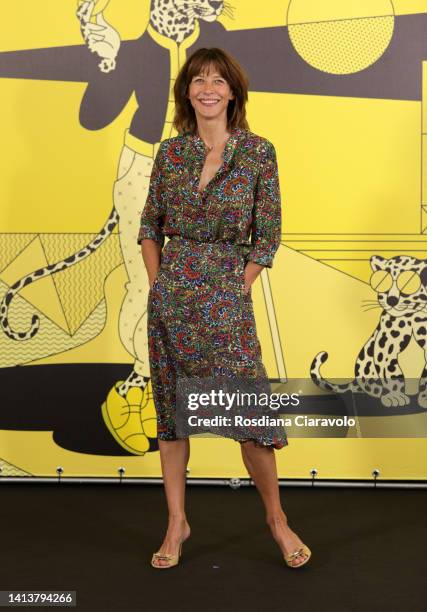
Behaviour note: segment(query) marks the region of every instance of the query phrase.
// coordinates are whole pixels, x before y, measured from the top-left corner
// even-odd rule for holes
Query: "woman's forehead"
[[[199,70],[195,72],[197,75],[206,76],[212,75],[213,76],[219,75],[222,76],[221,72],[218,67],[213,63],[211,62],[209,63],[201,66]]]

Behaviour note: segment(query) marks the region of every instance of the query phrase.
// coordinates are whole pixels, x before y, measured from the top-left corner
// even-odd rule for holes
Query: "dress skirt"
[[[244,293],[244,276],[245,260],[243,251],[237,244],[228,242],[204,242],[174,234],[162,249],[160,269],[148,295],[147,314],[148,347],[153,397],[156,409],[158,438],[162,440],[176,440],[176,401],[177,378],[182,377],[205,378],[223,376],[267,379],[266,371],[262,361],[261,348],[257,334],[251,292]],[[266,429],[259,435],[242,439],[236,434],[235,441],[253,440],[256,445],[273,447],[279,449],[288,444],[285,432],[272,434]]]

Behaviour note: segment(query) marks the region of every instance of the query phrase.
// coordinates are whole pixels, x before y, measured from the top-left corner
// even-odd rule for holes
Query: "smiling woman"
[[[163,477],[170,516],[169,527],[161,548],[153,555],[152,566],[158,568],[174,567],[178,562],[182,544],[191,534],[184,508],[185,472],[189,456],[189,443],[182,403],[178,401],[183,379],[192,384],[201,379],[213,380],[221,386],[231,379],[237,379],[247,386],[248,379],[269,386],[257,335],[250,287],[264,267],[271,267],[281,236],[281,202],[275,147],[268,140],[251,132],[247,123],[245,106],[248,95],[248,80],[239,64],[223,50],[201,48],[188,58],[177,77],[174,88],[175,100],[174,126],[180,135],[161,142],[153,167],[147,201],[141,215],[138,237],[150,284],[147,308],[147,326],[150,369]],[[272,533],[290,567],[298,567],[308,562],[311,552],[288,526],[280,501],[274,451],[289,444],[284,429],[270,427],[247,429],[237,425],[217,430],[220,435],[240,442],[243,461],[262,495]],[[165,235],[170,238],[164,249]]]

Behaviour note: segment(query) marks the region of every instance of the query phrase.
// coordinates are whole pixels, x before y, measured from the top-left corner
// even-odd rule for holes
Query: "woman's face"
[[[221,75],[215,66],[211,65],[201,70],[200,74],[194,76],[191,81],[189,86],[188,97],[195,111],[196,118],[211,119],[216,119],[222,116],[227,120],[227,109],[229,101],[235,98],[228,83]]]

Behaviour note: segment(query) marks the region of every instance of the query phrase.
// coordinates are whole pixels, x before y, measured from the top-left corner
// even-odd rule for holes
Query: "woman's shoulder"
[[[247,129],[248,130],[244,130],[245,134],[245,146],[257,152],[261,156],[275,156],[276,154],[275,147],[273,143],[265,137],[255,133]]]
[[[188,137],[188,133],[185,132],[169,138],[167,138],[161,141],[161,144],[166,143],[170,144],[172,143],[185,141]]]
[[[168,138],[165,139],[161,141],[159,146],[163,151],[167,150],[170,146],[183,144],[186,140],[187,139],[187,135],[186,133],[182,133],[175,136]]]

